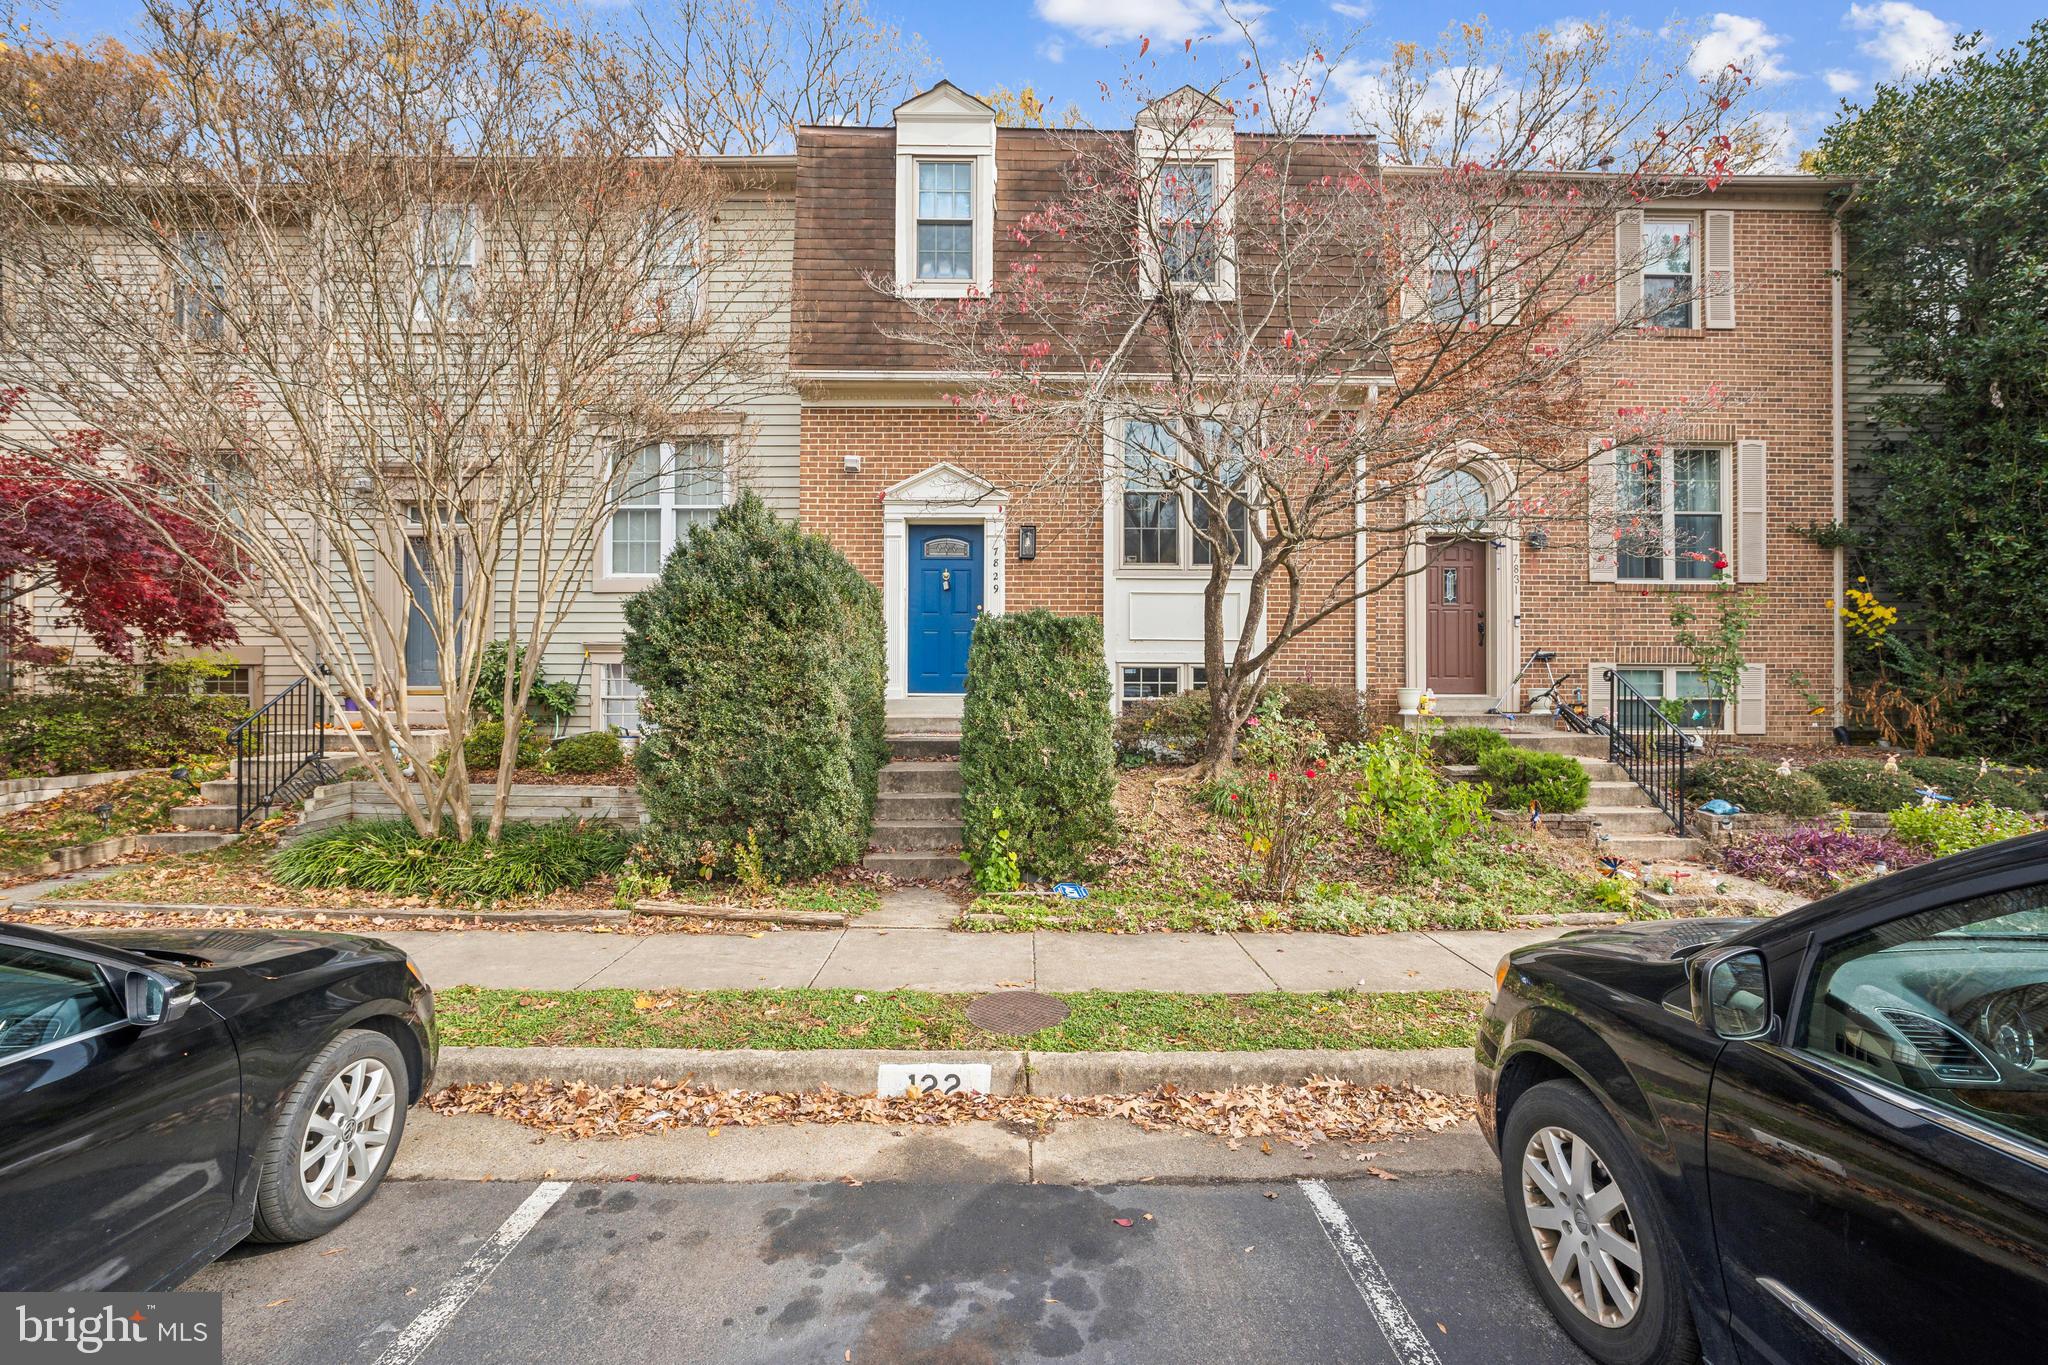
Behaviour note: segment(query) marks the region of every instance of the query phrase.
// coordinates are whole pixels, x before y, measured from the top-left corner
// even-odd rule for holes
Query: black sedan
[[[0,1291],[169,1288],[243,1239],[299,1242],[344,1222],[371,1197],[401,1139],[407,1109],[429,1081],[437,1051],[431,995],[402,952],[373,939],[336,934],[151,930],[98,931],[89,938],[0,924],[0,1231]]]
[[[1987,1362],[2041,1359],[2048,1312],[2048,834],[1994,845],[1871,882],[1770,921],[1684,921],[1579,933],[1509,954],[1481,1029],[1476,1062],[1482,1124],[1499,1152],[1513,1232],[1532,1277],[1561,1324],[1600,1362]]]

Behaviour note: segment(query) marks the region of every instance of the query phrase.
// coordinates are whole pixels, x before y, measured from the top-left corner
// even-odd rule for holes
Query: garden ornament
[[[1889,773],[1898,773],[1898,755],[1895,751],[1888,754],[1884,764],[1884,772]]]
[[[1727,816],[1741,813],[1740,807],[1720,798],[1715,798],[1702,803],[1698,808],[1701,813],[1713,816]]]
[[[1956,798],[1942,794],[1938,790],[1931,788],[1916,789],[1916,793],[1921,799],[1922,807],[1930,807],[1938,804],[1953,803]]]
[[[1988,775],[1990,767],[1987,757],[1980,757],[1978,771],[1977,775],[1981,778]]]
[[[1536,801],[1532,800],[1530,804],[1530,818],[1529,822],[1532,827],[1540,827],[1541,821],[1541,811]]]
[[[1078,900],[1087,898],[1089,893],[1086,887],[1074,882],[1060,882],[1055,884],[1054,889],[1055,893],[1064,898]]]
[[[1780,776],[1789,776],[1793,775],[1793,769],[1788,758],[1782,758],[1775,771]]]

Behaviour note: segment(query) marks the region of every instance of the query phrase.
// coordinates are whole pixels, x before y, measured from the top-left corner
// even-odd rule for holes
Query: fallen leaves
[[[776,1124],[854,1124],[948,1126],[974,1122],[1037,1123],[1088,1117],[1119,1118],[1147,1131],[1185,1130],[1223,1138],[1233,1150],[1249,1139],[1270,1155],[1275,1141],[1302,1149],[1323,1142],[1371,1143],[1406,1135],[1441,1132],[1473,1118],[1474,1100],[1406,1086],[1362,1086],[1322,1077],[1287,1086],[1254,1085],[1198,1093],[1171,1086],[1136,1094],[1081,1096],[942,1094],[888,1095],[844,1094],[828,1089],[799,1093],[769,1093],[693,1086],[683,1083],[600,1087],[581,1082],[479,1083],[448,1087],[430,1097],[437,1113],[505,1118],[548,1133],[577,1138],[621,1137],[702,1127],[713,1137],[726,1126],[745,1128]],[[1368,1166],[1368,1173],[1391,1181],[1393,1174]]]
[[[1134,1220],[1129,1218],[1116,1218],[1112,1220],[1118,1227],[1129,1228],[1134,1226]]]

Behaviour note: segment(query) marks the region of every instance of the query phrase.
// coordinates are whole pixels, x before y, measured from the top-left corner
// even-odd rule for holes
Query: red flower
[[[1269,771],[1268,776],[1269,782],[1277,782],[1278,778],[1277,771]]]
[[[1713,566],[1715,570],[1720,571],[1726,570],[1729,566],[1729,561],[1724,557],[1717,557],[1714,562]]]
[[[1318,771],[1312,766],[1305,770],[1306,777],[1310,779],[1315,779],[1318,775]]]

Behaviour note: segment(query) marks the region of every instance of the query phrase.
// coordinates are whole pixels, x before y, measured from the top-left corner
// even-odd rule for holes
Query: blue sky
[[[1842,97],[1857,98],[1876,80],[1893,80],[1946,50],[1952,32],[1982,30],[1991,46],[2017,41],[2040,11],[2008,0],[1817,0],[1794,7],[1736,2],[1731,7],[1607,12],[1650,29],[1681,18],[1705,35],[1701,59],[1711,66],[1738,60],[1759,79],[1758,104],[1784,115],[1795,148],[1809,145]],[[1218,0],[868,0],[873,12],[923,36],[943,75],[970,90],[1030,84],[1057,104],[1073,101],[1091,114],[1100,107],[1096,81],[1115,82],[1142,38],[1170,48],[1226,29]],[[1269,0],[1264,6],[1243,5],[1266,32],[1281,40],[1308,27],[1336,35],[1366,25],[1362,57],[1370,63],[1393,41],[1430,41],[1447,22],[1486,16],[1495,27],[1521,32],[1599,13],[1566,0],[1501,0],[1467,9],[1437,9],[1391,0]],[[58,28],[76,37],[125,32],[141,8],[135,0],[57,0]],[[1222,57],[1211,41],[1211,61]]]

